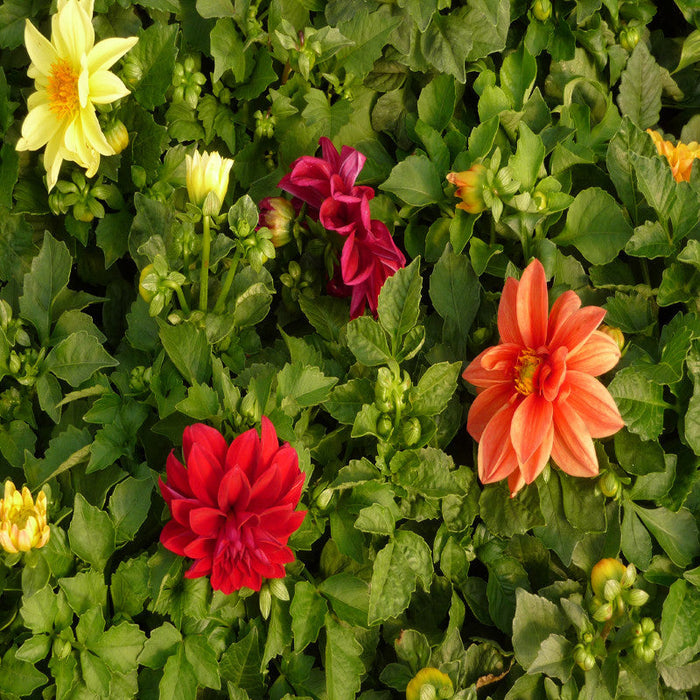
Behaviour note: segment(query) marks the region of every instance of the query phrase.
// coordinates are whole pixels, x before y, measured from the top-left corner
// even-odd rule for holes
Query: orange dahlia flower
[[[620,358],[620,349],[613,339],[597,330],[606,310],[596,307],[580,308],[582,302],[573,291],[567,291],[557,299],[549,313],[546,279],[543,265],[535,259],[524,271],[520,281],[510,277],[506,280],[498,311],[499,344],[480,353],[466,368],[463,377],[480,390],[468,414],[467,431],[478,443],[478,473],[483,484],[507,478],[512,495],[539,475],[551,457],[561,469],[571,475],[590,477],[598,474],[598,463],[592,438],[611,436],[624,425],[617,406],[608,391],[595,377],[613,368]]]
[[[700,144],[694,141],[688,144],[680,142],[676,145],[664,139],[660,133],[650,129],[645,130],[650,134],[659,154],[665,156],[669,163],[674,178],[677,182],[690,180],[691,171],[694,160],[700,156]]]

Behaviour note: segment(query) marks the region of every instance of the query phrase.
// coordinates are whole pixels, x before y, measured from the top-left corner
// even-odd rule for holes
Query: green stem
[[[646,258],[645,260],[643,257],[641,260],[642,273],[644,278],[645,284],[651,288],[651,283],[649,270]]]
[[[237,248],[221,289],[216,303],[213,312],[219,314],[223,311],[224,305],[234,279],[237,268],[241,258],[241,251],[239,246]]]
[[[203,216],[203,223],[202,256],[200,279],[200,293],[199,308],[203,311],[207,311],[208,301],[208,278],[211,242],[210,225],[210,216]]]
[[[189,315],[191,311],[188,303],[187,302],[181,287],[177,286],[175,289],[177,295],[182,309],[186,315]]]

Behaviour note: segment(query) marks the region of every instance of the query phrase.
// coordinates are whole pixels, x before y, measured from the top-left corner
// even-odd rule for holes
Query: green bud
[[[12,375],[16,375],[20,372],[22,367],[22,363],[19,357],[16,352],[12,351],[10,354],[9,363],[9,370]]]
[[[272,597],[267,583],[261,587],[259,594],[259,606],[262,617],[266,620],[269,618],[271,607],[271,601]]]
[[[391,432],[393,428],[393,422],[391,418],[386,414],[381,414],[377,421],[377,433],[382,437],[387,437]]]
[[[147,182],[147,175],[145,169],[141,166],[135,165],[131,165],[131,173],[132,181],[134,185],[137,189],[142,189],[146,186]]]
[[[316,504],[321,511],[325,511],[330,505],[332,501],[334,494],[333,490],[329,488],[325,488],[316,498]]]
[[[633,607],[640,607],[644,605],[648,600],[649,596],[647,592],[640,589],[632,589],[627,593],[626,599],[629,605]]]
[[[650,617],[646,617],[641,620],[640,628],[643,635],[648,635],[655,630],[655,623]]]
[[[552,4],[550,0],[535,0],[532,5],[532,13],[535,18],[540,21],[546,21],[552,16]]]
[[[654,652],[660,650],[663,644],[660,636],[658,632],[653,631],[648,634],[646,641],[646,647]]]
[[[70,641],[56,637],[54,640],[52,649],[53,655],[59,660],[63,660],[71,653],[72,649],[72,645]]]
[[[604,622],[608,620],[612,617],[613,611],[613,607],[611,603],[606,603],[601,605],[594,610],[593,615],[594,619],[599,622]]]
[[[621,485],[619,480],[615,474],[611,471],[607,471],[602,474],[598,482],[598,486],[602,494],[608,497],[614,498],[619,494]]]
[[[620,583],[623,588],[628,588],[632,586],[635,582],[637,577],[636,567],[630,563],[626,568],[620,579]]]
[[[614,579],[610,579],[605,582],[603,596],[606,601],[612,601],[617,598],[620,594],[621,590],[620,582]]]
[[[436,690],[432,684],[425,683],[421,688],[419,695],[419,700],[436,700],[437,696]]]
[[[276,578],[268,579],[267,583],[271,594],[280,601],[289,601],[290,597],[289,592],[282,579]]]
[[[638,28],[634,26],[629,26],[622,29],[619,36],[620,45],[627,51],[630,52],[634,49],[639,41],[640,36]]]

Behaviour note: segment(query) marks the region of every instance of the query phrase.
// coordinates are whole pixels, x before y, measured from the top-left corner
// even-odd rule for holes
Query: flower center
[[[77,111],[79,104],[79,93],[78,88],[79,76],[67,59],[59,59],[52,64],[46,88],[51,110],[60,118],[71,116]]]
[[[541,359],[537,354],[535,350],[529,349],[525,349],[519,355],[515,365],[515,379],[514,381],[516,390],[521,394],[526,396],[534,393],[534,384],[535,376],[541,364]]]

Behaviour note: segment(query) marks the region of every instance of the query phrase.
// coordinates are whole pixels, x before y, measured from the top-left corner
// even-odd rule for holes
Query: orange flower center
[[[537,354],[535,350],[529,349],[525,349],[520,354],[515,364],[515,379],[514,381],[516,390],[521,394],[526,396],[534,393],[534,384],[535,376],[541,364],[541,359]]]
[[[78,87],[79,75],[67,59],[59,59],[52,64],[46,88],[51,110],[60,118],[71,116],[79,109],[79,94]]]

